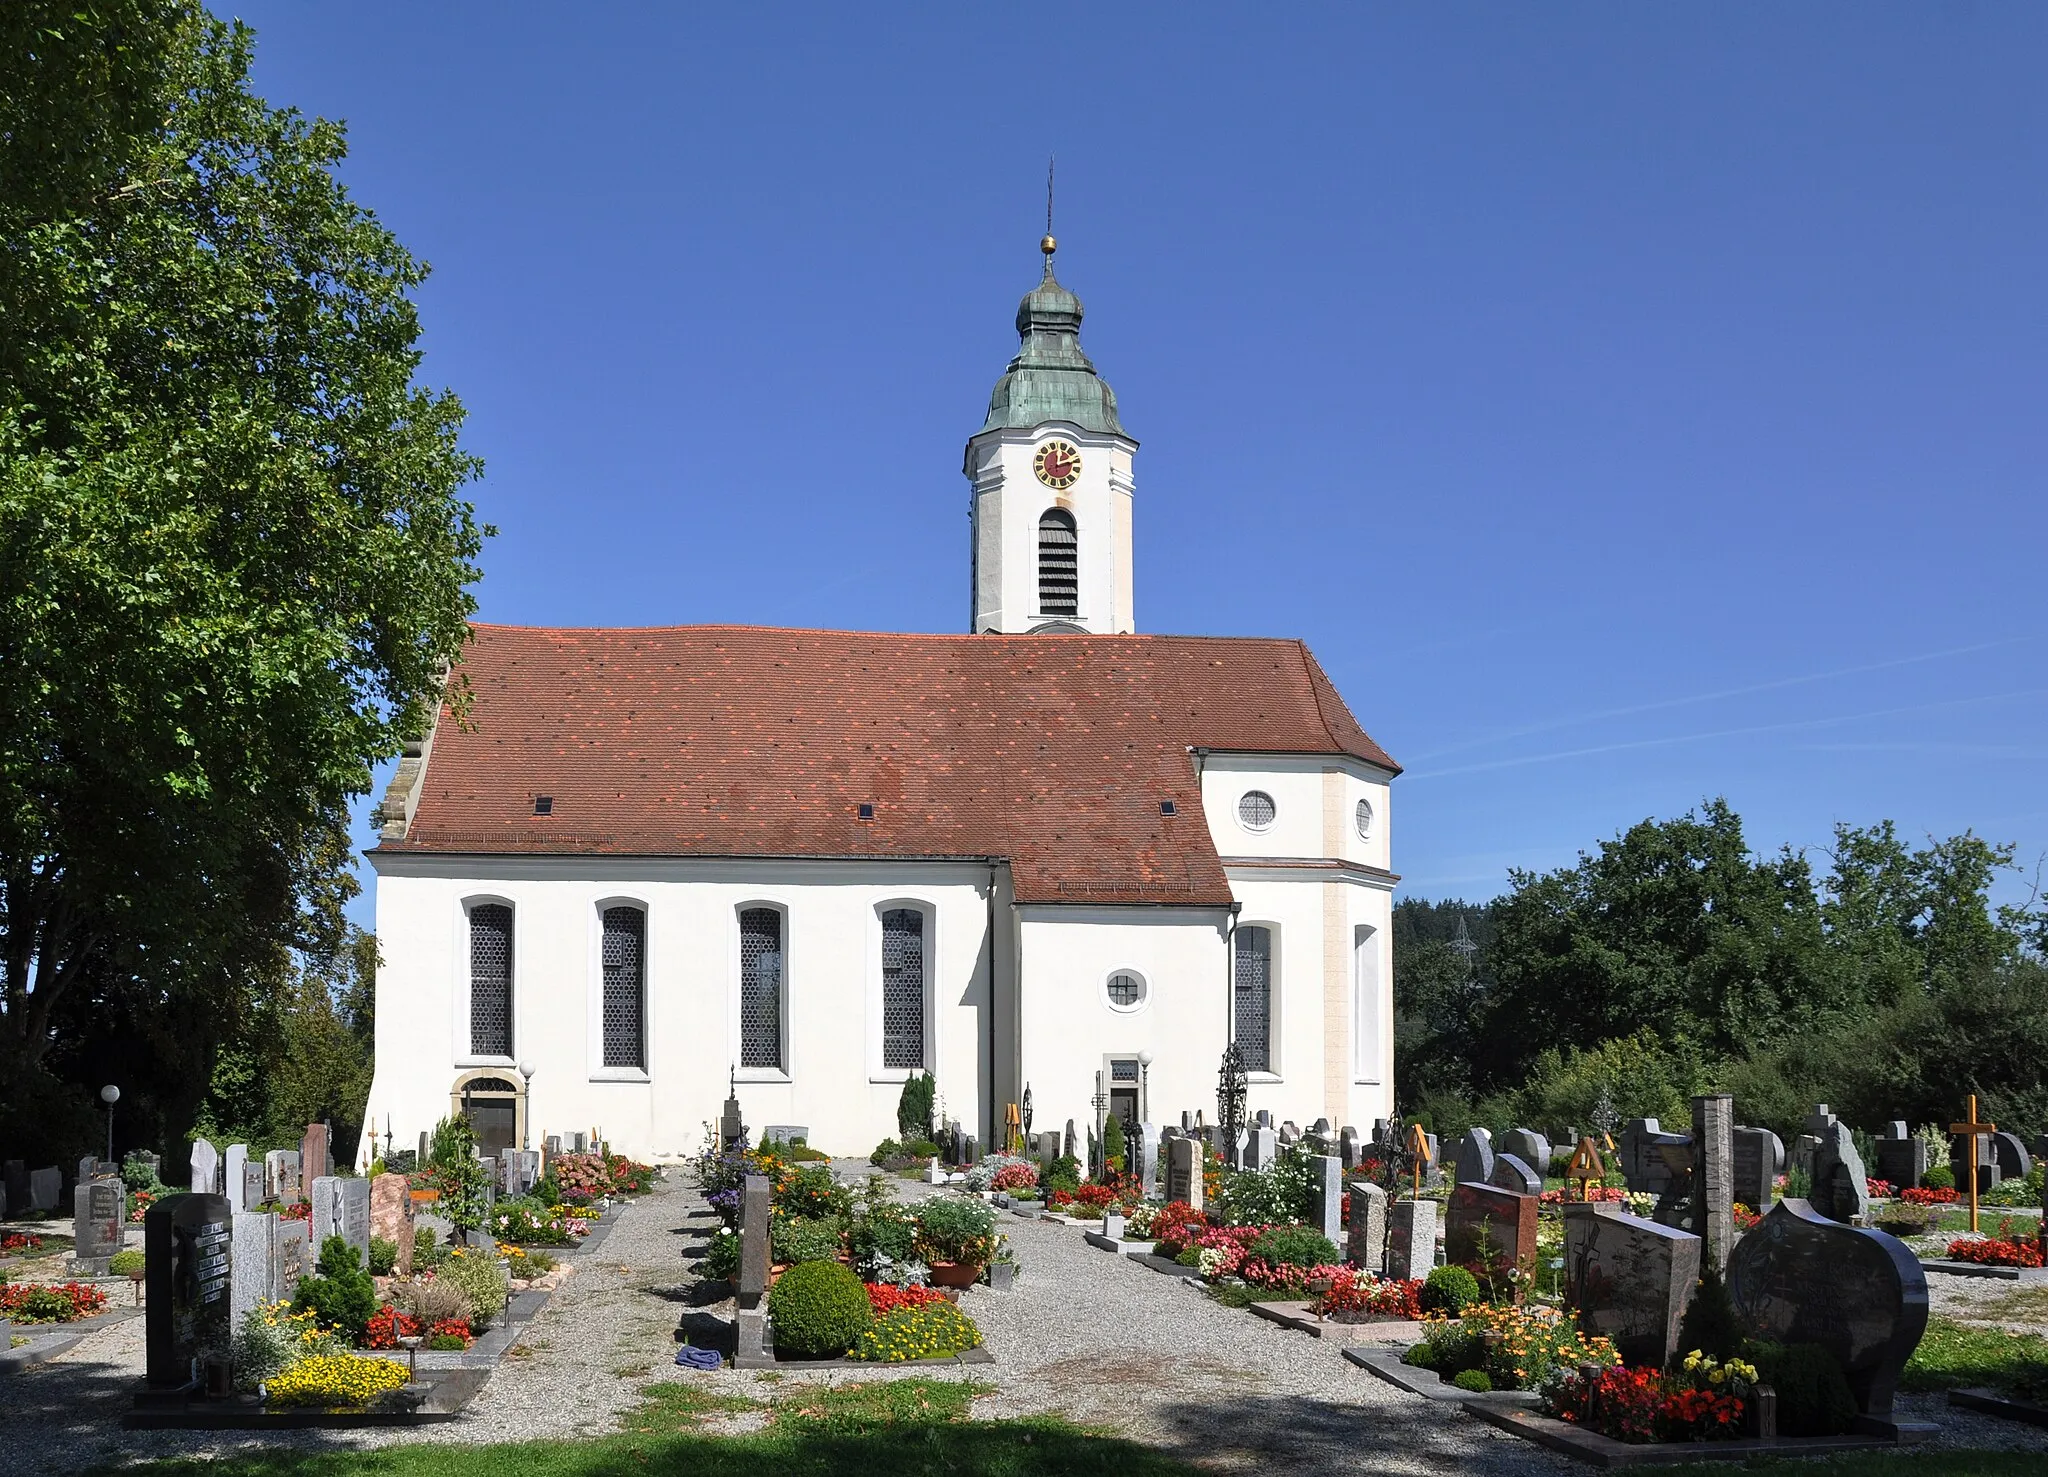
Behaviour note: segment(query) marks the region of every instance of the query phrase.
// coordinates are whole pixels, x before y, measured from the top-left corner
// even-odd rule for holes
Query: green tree
[[[248,87],[252,34],[187,0],[16,0],[0,27],[0,394],[0,840],[0,1132],[71,1113],[108,1066],[80,1047],[96,1031],[129,1041],[163,1124],[187,1120],[211,1081],[213,1050],[262,987],[291,973],[290,954],[330,936],[351,880],[337,870],[350,800],[434,707],[465,638],[482,532],[458,492],[479,467],[458,445],[459,403],[414,385],[419,327],[410,296],[426,269],[340,187],[341,127],[263,104]]]

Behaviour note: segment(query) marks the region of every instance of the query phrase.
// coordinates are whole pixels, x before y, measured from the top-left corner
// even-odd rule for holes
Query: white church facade
[[[1098,1081],[1119,1116],[1159,1122],[1215,1106],[1219,1060],[1233,1038],[1246,1059],[1251,1111],[1368,1126],[1392,1107],[1390,783],[1397,774],[1300,641],[1137,634],[1131,585],[1135,445],[1079,342],[1081,303],[1054,278],[1048,237],[1045,278],[1018,309],[1019,347],[965,453],[972,525],[970,625],[963,636],[736,628],[566,629],[477,625],[463,661],[472,706],[411,746],[379,808],[376,1057],[363,1156],[389,1127],[402,1144],[452,1111],[468,1111],[497,1145],[597,1129],[621,1152],[661,1161],[694,1155],[733,1081],[749,1125],[801,1125],[828,1151],[861,1155],[893,1133],[902,1081],[930,1070],[946,1114],[989,1145],[1029,1088],[1037,1127],[1094,1122]]]

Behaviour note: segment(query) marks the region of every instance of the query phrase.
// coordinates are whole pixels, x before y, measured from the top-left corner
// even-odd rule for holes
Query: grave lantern
[[[99,1095],[107,1107],[107,1149],[106,1158],[109,1163],[113,1162],[113,1108],[120,1096],[120,1090],[117,1085],[109,1084],[102,1087]]]

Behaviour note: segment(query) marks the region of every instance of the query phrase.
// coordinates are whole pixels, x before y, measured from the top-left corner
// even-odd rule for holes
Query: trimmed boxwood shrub
[[[782,1275],[768,1295],[768,1305],[777,1350],[803,1357],[833,1358],[843,1356],[854,1347],[872,1320],[872,1306],[865,1287],[850,1269],[832,1260],[799,1264]]]
[[[323,1242],[315,1275],[302,1278],[294,1295],[293,1311],[312,1311],[320,1327],[334,1331],[359,1344],[364,1338],[369,1320],[377,1312],[377,1294],[370,1274],[362,1268],[359,1253],[343,1236],[333,1234]]]
[[[1425,1312],[1439,1312],[1455,1316],[1480,1299],[1478,1282],[1471,1272],[1462,1267],[1445,1266],[1433,1269],[1428,1275],[1420,1295],[1420,1305]]]
[[[1939,1165],[1929,1168],[1921,1177],[1921,1186],[1930,1189],[1955,1189],[1956,1185],[1954,1172],[1949,1166]]]
[[[1450,1381],[1456,1388],[1475,1393],[1487,1393],[1493,1389],[1493,1382],[1485,1370],[1471,1369],[1460,1372]]]
[[[1808,1344],[1781,1345],[1762,1341],[1750,1347],[1749,1360],[1758,1370],[1758,1382],[1772,1386],[1777,1394],[1778,1429],[1781,1436],[1831,1436],[1847,1432],[1858,1413],[1843,1370],[1832,1354],[1820,1346]]]
[[[1304,1267],[1329,1266],[1338,1262],[1339,1254],[1333,1243],[1314,1228],[1304,1226],[1284,1225],[1271,1227],[1260,1234],[1248,1249],[1248,1258],[1262,1259],[1270,1264]]]

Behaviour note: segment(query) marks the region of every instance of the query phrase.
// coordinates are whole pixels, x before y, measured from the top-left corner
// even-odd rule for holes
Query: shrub
[[[109,1261],[109,1270],[111,1275],[134,1278],[142,1276],[146,1269],[146,1255],[140,1250],[124,1250],[115,1254]]]
[[[436,1274],[437,1280],[444,1280],[461,1290],[469,1302],[469,1320],[473,1328],[484,1329],[505,1309],[509,1294],[507,1273],[493,1254],[472,1250],[458,1250],[451,1253],[449,1260]]]
[[[741,1237],[730,1229],[720,1228],[717,1234],[713,1236],[699,1265],[699,1276],[713,1280],[733,1280],[738,1277],[742,1260]]]
[[[312,1311],[291,1312],[286,1302],[262,1303],[246,1312],[234,1342],[232,1360],[236,1388],[249,1392],[297,1360],[311,1356],[347,1354],[348,1345],[331,1332],[321,1329]]]
[[[871,1322],[861,1334],[853,1350],[856,1358],[878,1362],[895,1362],[948,1357],[980,1344],[982,1338],[976,1325],[952,1303],[943,1299],[918,1305],[898,1307]]]
[[[841,1225],[836,1217],[810,1218],[795,1216],[778,1216],[772,1221],[770,1237],[773,1259],[779,1262],[794,1263],[836,1260],[841,1250]]]
[[[1783,1345],[1765,1342],[1752,1345],[1747,1353],[1757,1372],[1757,1383],[1771,1386],[1776,1390],[1778,1430],[1781,1436],[1829,1436],[1846,1433],[1858,1414],[1842,1368],[1832,1354],[1816,1344]]]
[[[1921,1186],[1928,1189],[1941,1189],[1954,1190],[1956,1186],[1955,1175],[1949,1165],[1931,1166],[1921,1177]]]
[[[1446,1266],[1433,1269],[1426,1278],[1419,1303],[1425,1312],[1438,1312],[1455,1316],[1480,1299],[1478,1282],[1471,1272],[1462,1267]]]
[[[903,1156],[904,1152],[901,1142],[894,1138],[886,1138],[877,1145],[870,1155],[870,1162],[879,1168]]]
[[[317,1274],[301,1279],[293,1300],[293,1311],[311,1311],[320,1325],[358,1344],[365,1337],[368,1322],[377,1309],[376,1291],[369,1273],[362,1268],[359,1253],[342,1237],[336,1234],[325,1239],[317,1264]]]
[[[927,1138],[921,1138],[905,1142],[903,1146],[906,1155],[921,1160],[927,1160],[940,1156],[941,1148],[937,1143]]]
[[[1711,1259],[1705,1259],[1693,1296],[1682,1317],[1678,1337],[1678,1349],[1700,1353],[1717,1363],[1734,1359],[1741,1351],[1745,1336],[1739,1324],[1723,1275]]]
[[[1079,1188],[1082,1176],[1078,1159],[1074,1155],[1061,1154],[1042,1177],[1042,1186],[1049,1193],[1053,1191],[1064,1191],[1071,1193]]]
[[[917,1227],[916,1249],[926,1263],[965,1263],[984,1266],[994,1253],[994,1213],[985,1205],[969,1199],[935,1198],[922,1202],[913,1212]]]
[[[769,1293],[768,1304],[777,1349],[803,1357],[839,1358],[855,1346],[873,1318],[868,1293],[854,1272],[835,1261],[806,1262],[784,1273]]]
[[[414,1187],[440,1191],[439,1211],[461,1230],[475,1230],[481,1226],[487,1190],[487,1172],[475,1153],[476,1141],[473,1129],[466,1119],[459,1117],[440,1120],[431,1141],[428,1168],[412,1178]]]
[[[1336,1248],[1330,1240],[1314,1229],[1306,1226],[1282,1225],[1264,1230],[1249,1247],[1249,1256],[1277,1266],[1318,1267],[1337,1263],[1340,1259]]]
[[[558,1204],[552,1206],[534,1197],[517,1197],[498,1201],[492,1209],[490,1231],[497,1241],[523,1245],[567,1245],[579,1238],[579,1232],[587,1235],[587,1228],[563,1211]]]
[[[827,1166],[808,1165],[791,1171],[773,1192],[772,1205],[777,1214],[808,1219],[846,1216],[852,1209],[851,1193],[838,1183]]]
[[[1112,1113],[1106,1120],[1102,1142],[1105,1178],[1123,1172],[1125,1167],[1126,1141],[1121,1119]]]
[[[391,1276],[397,1260],[398,1247],[396,1242],[382,1237],[372,1236],[369,1243],[368,1266],[372,1276]]]
[[[915,1253],[916,1224],[903,1208],[893,1205],[882,1205],[872,1208],[852,1224],[847,1237],[849,1251],[856,1265],[865,1275],[871,1274],[878,1260],[884,1257],[896,1262],[907,1262]]]
[[[559,1200],[574,1205],[584,1205],[614,1193],[615,1187],[608,1164],[602,1155],[591,1153],[566,1153],[553,1156],[550,1161],[551,1171],[558,1188]]]
[[[1490,1393],[1494,1388],[1492,1380],[1484,1370],[1476,1369],[1469,1369],[1460,1372],[1452,1378],[1451,1382],[1456,1388],[1475,1393]]]
[[[514,1247],[507,1257],[509,1275],[520,1280],[530,1280],[544,1276],[557,1265],[556,1259],[543,1251]]]
[[[1003,1165],[991,1178],[989,1188],[1001,1192],[1010,1192],[1038,1188],[1039,1176],[1035,1167],[1029,1164],[1012,1163]]]
[[[455,1282],[437,1276],[402,1280],[392,1284],[390,1289],[394,1307],[423,1326],[459,1318],[466,1320],[470,1312],[470,1300],[464,1289]]]
[[[1272,1165],[1260,1170],[1227,1174],[1221,1183],[1218,1208],[1221,1220],[1234,1225],[1266,1225],[1307,1221],[1316,1211],[1320,1198],[1319,1170],[1308,1153],[1297,1144],[1281,1152]]]
[[[414,1234],[414,1250],[412,1266],[415,1273],[434,1269],[445,1263],[449,1254],[448,1249],[440,1245],[433,1230],[428,1227],[418,1227]]]
[[[930,1072],[912,1074],[905,1080],[899,1098],[897,1119],[900,1135],[904,1141],[928,1140],[932,1134],[935,1097],[935,1084]]]
[[[407,1367],[393,1360],[346,1354],[309,1357],[296,1362],[266,1383],[266,1404],[281,1406],[309,1405],[335,1407],[360,1407],[407,1384]]]

